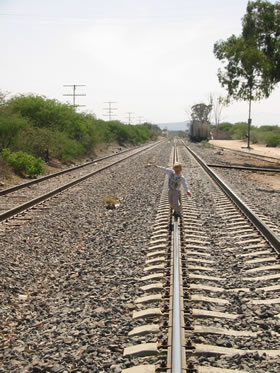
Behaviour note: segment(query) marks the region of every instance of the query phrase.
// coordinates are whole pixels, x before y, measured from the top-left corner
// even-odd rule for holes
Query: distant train
[[[210,138],[210,124],[206,122],[202,122],[193,120],[190,125],[189,134],[191,141],[198,142],[204,140],[206,140]]]

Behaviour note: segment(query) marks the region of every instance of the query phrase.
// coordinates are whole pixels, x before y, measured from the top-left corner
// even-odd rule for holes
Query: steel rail
[[[240,150],[231,149],[229,148],[216,145],[212,145],[216,148],[233,152],[247,156],[253,158],[257,159],[270,163],[276,164],[280,164],[280,159],[275,157],[266,156],[255,153],[250,153]]]
[[[208,167],[215,168],[233,169],[250,171],[257,172],[273,172],[275,173],[280,172],[280,168],[273,168],[255,167],[246,166],[232,165],[214,164],[207,164]]]
[[[172,306],[172,348],[171,353],[172,373],[182,373],[182,335],[181,312],[181,288],[180,267],[180,263],[181,263],[179,255],[180,254],[179,243],[179,236],[178,219],[174,218],[173,241],[173,283]],[[178,159],[176,144],[174,144],[174,154],[173,163],[175,163]]]
[[[118,160],[112,163],[81,177],[69,183],[63,185],[49,192],[44,194],[14,208],[7,211],[0,215],[0,222],[8,219],[15,215],[16,215],[32,207],[60,193],[65,190],[70,188],[75,185],[80,183],[85,180],[121,162],[141,153],[146,150],[151,149],[156,146],[160,144],[158,141],[157,143],[143,148],[139,150],[135,153],[131,154],[120,160]]]
[[[179,244],[178,221],[174,220],[173,243],[173,284],[172,319],[172,373],[182,373],[182,344],[181,346],[182,338],[181,313],[181,295],[180,272]]]
[[[227,185],[214,171],[210,169],[204,161],[191,149],[183,142],[182,143],[186,148],[215,182],[220,188],[234,203],[253,224],[260,232],[263,236],[277,252],[279,255],[280,251],[280,239],[261,219],[241,200]]]

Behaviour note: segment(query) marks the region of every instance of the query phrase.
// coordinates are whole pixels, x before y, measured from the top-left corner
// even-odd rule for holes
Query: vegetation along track
[[[126,361],[124,373],[178,372],[195,373],[263,373],[280,371],[280,309],[279,258],[280,240],[253,212],[236,199],[232,191],[224,192],[222,182],[214,183],[213,179],[183,145],[178,146],[179,159],[184,163],[184,172],[190,184],[193,195],[192,199],[182,197],[183,219],[176,224],[172,219],[167,202],[167,180],[164,187],[150,242],[146,249],[146,264],[139,285],[141,296],[135,300],[138,310],[133,313],[132,327],[129,333],[130,343],[124,348],[124,356],[130,363]],[[181,351],[180,363],[175,367],[173,359],[175,355],[173,342],[175,324],[173,316],[174,270],[175,246],[178,241],[181,315],[180,319],[181,347],[175,349]],[[175,230],[167,229],[170,223]]]
[[[155,146],[155,144],[150,144],[121,152],[111,156],[106,157],[75,167],[29,182],[4,190],[0,190],[0,222],[17,215],[16,221],[15,219],[13,224],[17,224],[21,221],[28,219],[24,216],[18,216],[18,214],[23,212],[27,209],[34,206],[59,193],[83,181],[92,176],[141,152]]]

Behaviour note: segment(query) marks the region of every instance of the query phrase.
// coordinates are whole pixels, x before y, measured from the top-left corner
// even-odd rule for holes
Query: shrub
[[[54,133],[50,129],[44,128],[38,128],[30,127],[23,131],[22,131],[15,141],[12,148],[10,146],[9,148],[14,151],[22,151],[32,155],[35,157],[38,157],[47,161],[47,154],[50,150],[51,152],[52,144],[56,141]]]
[[[6,112],[1,111],[0,116],[0,151],[5,148],[7,148],[11,146],[20,132],[28,127],[28,123],[27,120],[16,115],[11,115]]]
[[[72,161],[72,160],[80,158],[81,156],[85,154],[85,149],[82,145],[82,144],[75,140],[70,139],[65,133],[61,132],[55,132],[53,135],[52,143],[51,144],[50,149],[49,149],[53,156],[58,159],[65,162]]]
[[[280,146],[280,134],[269,133],[268,135],[267,133],[266,140],[266,145],[269,147],[275,147]]]
[[[251,140],[252,144],[256,144],[259,143],[259,136],[258,131],[254,130],[252,131],[251,132]]]
[[[30,95],[20,95],[15,97],[8,101],[7,105],[9,109],[14,113],[20,114],[23,117],[28,119],[32,122],[34,126],[38,127],[65,128],[73,121],[78,114],[76,114],[74,108],[69,105],[64,104],[52,99],[48,99],[42,96]]]
[[[233,124],[228,122],[223,122],[221,123],[217,126],[217,128],[218,130],[223,131],[229,132],[233,126]]]
[[[4,149],[1,153],[2,158],[12,167],[15,172],[21,176],[27,176],[34,177],[44,172],[44,163],[41,159],[33,157],[32,155],[22,152],[23,151],[11,153],[9,149]]]
[[[236,123],[229,131],[233,139],[237,140],[238,139],[245,139],[247,135],[248,131],[248,124],[244,122],[239,122],[241,123]]]
[[[96,144],[104,143],[117,142],[120,144],[128,143],[135,144],[142,143],[150,139],[156,139],[161,132],[160,127],[147,123],[140,125],[126,125],[117,120],[108,122],[98,119],[93,114],[79,113],[70,105],[61,103],[56,100],[52,100],[45,97],[33,95],[19,95],[3,103],[0,107],[0,149],[8,148],[13,152],[25,152],[37,158],[41,158],[47,161],[49,155],[63,161],[70,161],[81,157],[92,152]]]
[[[200,146],[204,148],[213,148],[215,147],[206,140],[204,140],[200,142]]]

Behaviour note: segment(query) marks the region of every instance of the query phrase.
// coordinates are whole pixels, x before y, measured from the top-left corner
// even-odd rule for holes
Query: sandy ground
[[[246,152],[247,153],[260,155],[270,157],[276,158],[280,160],[280,148],[269,148],[264,145],[254,144],[252,145],[250,150],[247,149],[247,142],[246,142],[239,140],[211,140],[209,141],[212,145],[229,149],[237,150]]]
[[[239,150],[250,154],[254,154],[263,156],[277,158],[280,162],[280,148],[268,148],[263,145],[253,144],[251,150],[246,149],[247,143],[243,141],[237,140],[213,140],[209,141],[212,145],[226,149]],[[262,187],[269,190],[273,190],[280,191],[280,173],[263,173],[259,172],[257,173],[248,173],[247,177],[253,182],[257,183]],[[237,155],[233,155],[230,151],[228,154],[224,153],[223,156],[223,160],[229,163],[240,164],[247,165],[247,160],[245,164],[243,159]],[[271,167],[271,164],[265,164],[265,161],[255,161],[251,159],[249,163],[250,166],[262,166]]]

